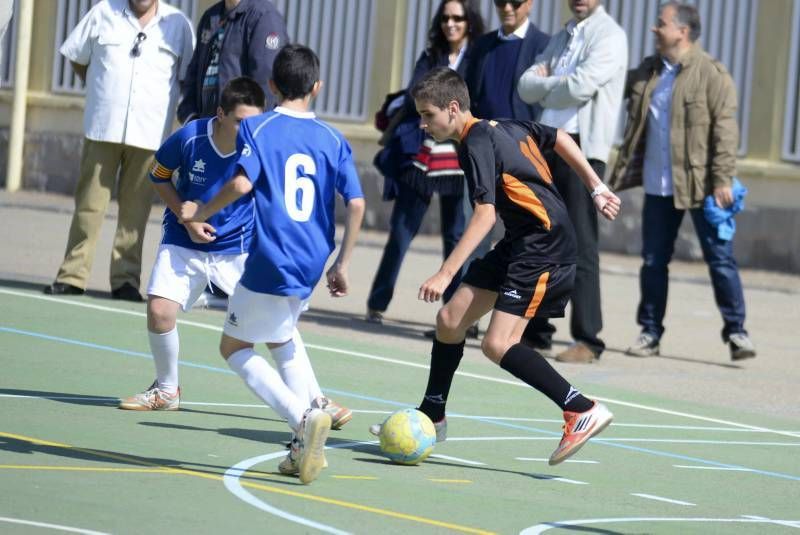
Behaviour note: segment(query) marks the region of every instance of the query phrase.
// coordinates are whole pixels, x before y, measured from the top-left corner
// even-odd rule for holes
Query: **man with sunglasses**
[[[518,93],[525,102],[542,104],[544,110],[539,120],[542,124],[562,129],[574,139],[598,176],[603,177],[619,119],[628,60],[627,38],[625,32],[604,9],[600,0],[567,0],[573,17],[562,30],[553,36],[548,46],[518,81]],[[598,222],[592,199],[583,187],[577,174],[558,156],[553,155],[549,158],[553,173],[554,182],[565,204],[576,233],[578,245],[577,271],[571,299],[570,330],[574,343],[555,357],[560,362],[590,363],[598,359],[606,346],[598,334],[602,328],[599,267]],[[534,318],[528,325],[522,338],[525,342],[541,350],[549,350],[555,329],[547,319]]]
[[[537,105],[529,105],[522,101],[516,91],[516,84],[523,72],[533,63],[536,56],[543,51],[549,40],[549,36],[538,29],[528,18],[534,0],[493,0],[502,27],[484,35],[476,41],[465,79],[467,84],[472,102],[472,113],[479,117],[510,118],[521,120],[537,120],[542,109]]]
[[[113,298],[138,302],[143,300],[139,292],[143,238],[153,198],[153,190],[147,177],[155,151],[171,129],[179,91],[179,82],[190,60],[194,44],[191,22],[178,9],[158,0],[104,0],[93,6],[78,23],[59,50],[70,62],[74,71],[86,85],[84,135],[79,174],[75,192],[75,206],[64,259],[54,282],[43,289],[45,293],[55,295],[78,295],[84,293],[92,266],[98,236],[112,192],[116,188],[119,207],[117,227],[111,255],[110,282]]]

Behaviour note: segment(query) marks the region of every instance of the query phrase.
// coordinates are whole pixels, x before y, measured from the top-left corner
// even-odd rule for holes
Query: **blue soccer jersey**
[[[238,165],[252,183],[256,206],[254,239],[241,281],[242,285],[254,292],[307,298],[321,277],[327,259],[334,248],[334,219],[336,192],[342,195],[345,201],[363,196],[349,145],[342,134],[318,119],[310,112],[301,113],[279,107],[270,112],[241,122],[237,143]]]
[[[207,202],[218,192],[231,177],[237,158],[237,153],[222,154],[214,144],[212,137],[214,118],[204,118],[189,123],[171,135],[156,152],[153,166],[149,176],[154,183],[169,182],[174,170],[179,170],[179,177],[175,187],[180,198],[185,201],[196,200]],[[253,231],[253,201],[249,195],[228,206],[207,221],[216,229],[216,238],[213,242],[201,244],[193,242],[184,226],[178,222],[176,215],[167,207],[164,214],[162,243],[203,251],[227,254],[241,254],[249,249]]]

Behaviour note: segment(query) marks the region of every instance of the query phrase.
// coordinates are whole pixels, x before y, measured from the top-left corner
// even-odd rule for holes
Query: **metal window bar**
[[[376,8],[372,0],[274,0],[276,7],[284,16],[291,41],[309,46],[316,52],[320,59],[321,78],[324,82],[323,91],[313,104],[314,111],[320,116],[327,119],[358,122],[366,120],[368,114],[367,107],[371,84],[369,68],[371,64],[374,45],[374,21]]]
[[[0,45],[0,88],[9,88],[13,87],[16,49],[17,19],[16,15],[19,9],[19,0],[15,0],[13,6],[13,12],[4,36]]]
[[[794,0],[793,4],[791,36],[789,40],[790,54],[788,66],[782,148],[782,158],[787,161],[800,163],[800,0]]]
[[[59,49],[69,34],[92,7],[102,0],[58,0],[55,39],[55,55],[53,63],[52,80],[52,89],[54,93],[62,93],[80,95],[85,93],[84,84],[74,72],[68,60],[58,52]],[[169,0],[169,4],[182,10],[190,20],[195,21],[197,6],[197,0]]]

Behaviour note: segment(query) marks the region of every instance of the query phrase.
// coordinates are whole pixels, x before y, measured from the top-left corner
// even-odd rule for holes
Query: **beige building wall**
[[[777,269],[800,271],[800,252],[794,254],[794,259],[776,261],[777,251],[760,252],[770,228],[800,228],[800,219],[796,205],[800,192],[800,165],[782,162],[781,153],[788,56],[788,36],[791,31],[792,0],[760,1],[758,14],[748,152],[739,162],[739,174],[746,179],[750,192],[748,207],[759,207],[759,217],[768,221],[752,239],[753,244],[738,248],[754,258],[742,260],[743,264],[770,266],[777,262]],[[30,189],[44,189],[68,193],[72,190],[77,169],[77,152],[82,136],[83,97],[51,93],[53,62],[57,47],[54,42],[57,0],[25,0],[34,2],[34,25],[30,66],[23,187]],[[406,15],[415,0],[374,0],[377,5],[375,32],[379,32],[372,59],[368,110],[378,110],[386,93],[401,88]],[[363,123],[333,122],[352,143],[364,184],[370,207],[366,224],[385,229],[391,204],[379,202],[382,180],[370,163],[376,151],[378,135],[369,118]],[[3,89],[0,93],[0,173],[5,174],[7,139],[13,90]],[[637,253],[637,239],[622,238],[625,243],[613,244],[620,231],[618,226],[613,230],[604,229],[604,239],[611,249]],[[436,210],[432,208],[423,229],[430,231],[436,227]],[[211,0],[198,0],[197,18],[215,2]],[[629,206],[635,215],[638,202],[634,196]]]

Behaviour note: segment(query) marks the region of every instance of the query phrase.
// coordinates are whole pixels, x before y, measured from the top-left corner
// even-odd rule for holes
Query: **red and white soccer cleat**
[[[573,455],[592,437],[604,430],[613,420],[613,414],[602,404],[595,401],[592,408],[584,412],[580,413],[565,411],[564,415],[563,436],[558,446],[549,459],[549,465],[555,465],[560,463]]]

